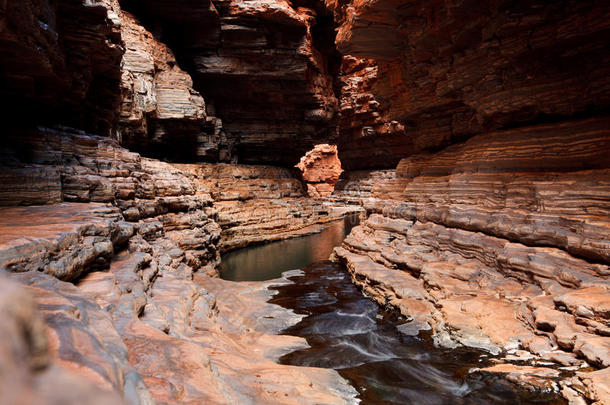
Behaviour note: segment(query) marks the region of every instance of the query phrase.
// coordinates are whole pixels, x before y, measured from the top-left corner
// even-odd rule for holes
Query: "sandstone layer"
[[[131,14],[120,10],[121,34],[126,47],[122,62],[121,93],[122,97],[120,123],[120,143],[131,150],[143,153],[150,156],[182,161],[189,160],[205,160],[214,161],[230,159],[225,135],[222,129],[222,123],[219,119],[207,115],[205,102],[201,94],[194,90],[191,77],[180,69],[172,51],[164,44],[160,42],[149,33]]]
[[[408,318],[399,328],[406,335],[430,333],[439,347],[476,347],[497,356],[495,365],[471,372],[497,376],[531,390],[560,393],[573,404],[610,404],[610,175],[609,64],[610,6],[598,1],[466,2],[391,0],[182,0],[11,0],[0,2],[0,89],[7,129],[0,142],[0,326],[0,403],[351,403],[356,393],[334,371],[276,365],[280,355],[306,345],[303,340],[277,334],[301,317],[268,304],[267,283],[231,283],[214,278],[221,253],[241,246],[315,232],[322,224],[362,205],[369,216],[334,252],[364,292]],[[345,173],[325,169],[332,157],[304,159],[305,179],[321,195],[336,181],[335,193],[327,199],[310,200],[296,170],[277,167],[192,163],[196,161],[264,163],[292,168],[314,144],[336,143]]]
[[[186,173],[195,185],[211,193],[217,213],[217,222],[221,228],[220,251],[224,252],[252,244],[295,237],[321,231],[324,223],[338,219],[347,213],[360,211],[359,207],[344,207],[340,204],[307,198],[297,170],[266,166],[213,164],[174,164],[175,167]]]

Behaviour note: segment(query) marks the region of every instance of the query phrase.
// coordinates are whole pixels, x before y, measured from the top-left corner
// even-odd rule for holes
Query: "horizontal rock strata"
[[[610,365],[610,343],[607,307],[609,301],[610,253],[610,170],[606,156],[610,155],[610,135],[605,117],[510,130],[474,137],[462,144],[452,146],[436,154],[414,156],[401,160],[394,177],[379,179],[372,188],[370,197],[360,199],[370,215],[365,223],[354,230],[335,253],[349,268],[354,281],[383,305],[394,307],[409,318],[404,331],[416,334],[421,330],[431,330],[437,344],[448,347],[465,346],[481,348],[495,354],[510,353],[524,349],[536,358],[560,368],[592,366],[604,370]],[[566,390],[602,403],[609,398],[595,396],[607,389],[607,382],[585,386],[581,383],[588,375],[583,372],[561,382]]]
[[[222,228],[220,250],[224,252],[251,244],[289,238],[321,231],[321,224],[337,219],[349,212],[359,211],[359,206],[346,209],[337,204],[313,200],[305,196],[304,188],[296,170],[265,166],[213,164],[174,164],[175,167],[188,174],[193,183],[204,190],[210,190],[217,213],[217,222]]]
[[[205,102],[202,96],[192,88],[193,84],[190,76],[180,69],[172,51],[164,44],[155,39],[132,15],[124,11],[120,11],[122,38],[125,44],[125,51],[122,62],[122,74],[121,87],[122,99],[120,123],[120,143],[131,150],[151,156],[182,160],[230,160],[229,152],[221,120],[207,115]]]
[[[338,148],[344,168],[352,170],[362,168],[392,168],[405,156],[425,150],[435,150],[477,134],[499,129],[604,113],[609,107],[608,54],[605,38],[610,29],[610,7],[593,1],[556,3],[537,1],[519,5],[497,1],[474,5],[468,2],[419,2],[399,0],[379,0],[365,1],[327,0],[328,7],[333,10],[338,24],[337,47],[343,53],[366,61],[344,60],[343,85],[340,107],[342,115]]]
[[[236,142],[235,155],[239,163],[279,164],[290,167],[297,163],[300,157],[317,144],[326,142],[335,136],[334,122],[337,108],[334,79],[340,61],[334,45],[334,28],[331,14],[321,1],[307,2],[291,2],[283,0],[242,1],[226,0],[176,3],[160,0],[146,2],[135,0],[124,0],[122,5],[137,16],[174,50],[182,67],[193,76],[196,90],[202,93],[208,103],[208,110],[222,119],[227,136]]]

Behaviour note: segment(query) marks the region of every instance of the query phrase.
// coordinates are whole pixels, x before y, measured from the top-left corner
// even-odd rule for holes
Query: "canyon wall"
[[[450,2],[415,2],[400,0],[355,1],[327,0],[338,24],[337,47],[344,55],[344,85],[340,103],[342,128],[338,145],[343,168],[392,168],[406,155],[423,151],[434,151],[477,134],[500,129],[606,114],[609,105],[607,36],[610,30],[608,5],[593,1],[544,2],[540,1],[521,3],[494,1],[475,3],[466,1]],[[352,116],[354,122],[344,122]]]
[[[99,404],[141,404],[191,402],[233,403],[251,401],[301,403],[343,403],[351,401],[356,392],[332,370],[277,365],[280,355],[307,346],[303,339],[279,335],[280,330],[299,321],[301,317],[268,303],[270,283],[233,283],[216,278],[220,252],[240,246],[318,231],[321,223],[335,218],[343,212],[304,197],[303,186],[293,170],[272,167],[213,164],[170,164],[142,157],[119,146],[116,140],[64,127],[18,133],[2,151],[2,179],[0,217],[0,258],[2,322],[12,339],[0,345],[2,353],[26,353],[21,357],[11,354],[0,362],[1,376],[20,370],[14,377],[16,387],[0,403],[58,403],[80,403],[89,395]],[[26,338],[12,332],[23,327]],[[76,383],[78,390],[66,389]],[[2,385],[12,381],[2,377]],[[274,284],[289,282],[275,279]]]
[[[110,0],[96,1],[70,1],[26,0],[22,1],[5,1],[0,4],[0,54],[2,58],[0,69],[0,94],[8,128],[32,123],[69,125],[107,135],[115,126],[118,119],[119,93],[121,74],[119,66],[123,52],[117,5]]]
[[[609,7],[596,2],[531,3],[484,2],[339,1],[328,0],[338,24],[337,45],[344,52],[338,149],[342,165],[348,169],[338,184],[332,199],[364,205],[369,216],[364,224],[354,229],[334,255],[349,268],[354,282],[377,301],[402,313],[409,320],[401,327],[407,335],[429,330],[437,345],[445,347],[473,346],[504,357],[501,364],[478,372],[504,375],[507,379],[536,390],[555,390],[574,403],[608,403],[610,399],[608,311],[610,266],[610,118],[608,114]],[[526,381],[524,375],[535,375],[538,381]]]
[[[253,3],[220,4],[184,2],[182,10],[155,2],[163,19],[189,20],[193,25],[178,23],[186,29],[204,28],[209,17],[217,33],[193,38],[208,44],[199,57],[212,57],[220,43],[221,17],[225,49],[234,49],[258,30],[269,42],[266,52],[272,56],[267,74],[255,66],[245,75],[230,71],[219,79],[221,93],[241,80],[240,85],[225,95],[199,94],[197,83],[181,66],[189,64],[183,48],[169,49],[159,27],[121,9],[117,1],[29,1],[0,3],[1,94],[7,112],[6,133],[0,141],[0,300],[3,335],[9,336],[0,346],[0,403],[133,404],[174,403],[340,403],[353,402],[356,392],[333,370],[277,365],[280,355],[306,346],[305,340],[278,334],[302,317],[266,302],[270,297],[267,283],[231,283],[216,278],[221,252],[251,244],[319,231],[321,224],[339,216],[344,211],[306,198],[297,170],[274,167],[184,163],[198,161],[270,160],[279,146],[294,145],[276,164],[292,166],[316,142],[329,136],[336,102],[325,55],[318,53],[313,12],[281,2]],[[253,82],[248,102],[261,108],[246,120],[244,136],[238,123],[227,132],[209,98],[230,109],[247,84]],[[285,87],[285,99],[276,99],[271,107],[254,100],[272,95],[271,89]],[[257,41],[247,44],[237,57],[258,62]],[[171,165],[158,159],[182,162]],[[239,70],[243,60],[232,67]]]
[[[0,78],[3,84],[0,95],[8,107],[7,116],[16,127],[60,124],[118,138],[123,145],[146,156],[181,162],[187,161],[265,163],[291,167],[314,145],[336,138],[337,85],[335,80],[341,59],[334,45],[334,26],[332,14],[321,1],[289,2],[284,0],[175,2],[127,0],[72,1],[27,0],[0,5],[0,52],[3,57]]]
[[[123,6],[139,17],[145,25],[174,50],[182,67],[193,76],[195,89],[203,93],[208,103],[208,112],[222,118],[224,131],[235,147],[227,149],[230,153],[219,157],[222,162],[236,159],[241,163],[268,163],[291,167],[314,145],[335,138],[335,125],[337,102],[334,79],[339,67],[340,58],[334,47],[334,28],[332,15],[321,1],[290,2],[285,0],[243,1],[225,0],[175,3],[159,0],[146,2],[135,0],[124,0]]]

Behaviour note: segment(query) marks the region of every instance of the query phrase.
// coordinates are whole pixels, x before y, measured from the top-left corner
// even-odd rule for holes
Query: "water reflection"
[[[235,281],[262,281],[280,277],[282,272],[294,269],[300,269],[314,262],[327,260],[335,246],[339,246],[345,237],[358,222],[358,215],[349,215],[341,220],[329,223],[327,228],[316,234],[240,249],[223,255],[220,272],[223,279]]]

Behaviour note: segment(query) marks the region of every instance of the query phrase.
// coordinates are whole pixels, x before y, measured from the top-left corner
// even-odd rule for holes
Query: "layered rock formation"
[[[266,166],[211,164],[173,164],[177,168],[186,173],[194,184],[211,193],[218,214],[217,222],[222,229],[220,247],[222,252],[253,244],[294,237],[320,231],[323,223],[334,221],[347,213],[358,211],[354,206],[345,208],[340,205],[306,198],[303,186],[295,170]]]
[[[607,307],[609,301],[610,251],[610,169],[607,158],[610,154],[610,134],[607,118],[601,118],[501,131],[479,136],[435,154],[404,158],[398,166],[395,177],[378,181],[372,191],[372,198],[362,200],[370,215],[365,224],[353,231],[336,254],[349,267],[355,282],[381,303],[397,309],[411,320],[404,328],[415,335],[420,330],[431,330],[437,344],[448,347],[465,346],[481,348],[496,354],[525,349],[535,358],[551,362],[555,367],[592,366],[605,369],[610,366]],[[605,382],[595,389],[586,389],[577,379],[589,379],[588,373],[577,373],[575,378],[561,383],[567,392],[576,391],[592,400],[607,401],[609,397],[597,397],[596,390],[608,389]]]
[[[608,6],[594,1],[557,3],[538,1],[520,5],[496,1],[475,5],[468,2],[415,2],[399,0],[351,1],[326,0],[340,26],[337,36],[338,50],[357,58],[374,58],[375,62],[348,59],[344,62],[345,82],[341,100],[342,124],[338,148],[344,168],[393,168],[403,156],[425,150],[435,150],[479,133],[537,122],[603,113],[608,107],[608,57],[606,37],[610,28]],[[344,122],[352,116],[356,117],[355,122]]]
[[[192,88],[193,84],[190,76],[180,69],[171,50],[164,44],[155,39],[134,17],[125,11],[120,11],[122,39],[125,43],[125,52],[123,56],[121,88],[122,99],[120,123],[120,143],[130,149],[150,155],[182,161],[187,160],[231,160],[221,120],[207,115],[205,102],[202,96]]]
[[[0,53],[2,61],[0,68],[0,95],[7,120],[6,125],[24,125],[24,123],[67,124],[108,135],[118,120],[119,87],[121,74],[119,66],[123,51],[116,5],[111,0],[89,1],[68,1],[28,0],[4,2],[0,5]]]
[[[334,28],[331,15],[322,2],[290,2],[283,0],[245,1],[203,1],[194,6],[191,1],[176,5],[172,2],[162,1],[146,2],[131,0],[123,2],[124,6],[142,19],[147,26],[155,29],[159,36],[172,47],[182,65],[193,77],[196,89],[204,94],[210,109],[223,120],[225,130],[237,145],[235,152],[239,163],[269,163],[292,166],[316,144],[323,143],[335,136],[334,122],[337,102],[333,80],[339,66],[339,57],[334,48]]]
[[[366,2],[329,0],[339,26],[337,45],[345,54],[343,66],[339,148],[342,164],[349,169],[369,169],[344,173],[333,198],[338,201],[361,202],[370,218],[353,232],[334,254],[347,265],[356,284],[379,301],[403,313],[410,321],[401,328],[410,335],[430,329],[437,345],[477,347],[503,356],[506,363],[480,371],[503,375],[507,380],[538,390],[555,390],[574,403],[609,403],[610,389],[607,382],[610,347],[606,309],[608,301],[610,216],[608,87],[607,42],[609,7],[595,2],[535,3],[520,5],[495,2],[483,4],[379,0]],[[396,171],[369,170],[391,168],[397,164]],[[600,370],[585,373],[587,365]],[[524,364],[539,365],[547,365],[528,369]]]
[[[8,337],[0,345],[1,403],[138,403],[343,403],[353,401],[354,391],[332,371],[276,365],[279,355],[305,345],[305,341],[276,334],[300,318],[267,303],[267,284],[227,282],[214,278],[221,252],[250,244],[309,233],[358,204],[365,207],[369,217],[335,252],[365,293],[409,318],[399,329],[407,335],[429,330],[436,344],[445,347],[473,346],[499,356],[496,365],[472,372],[503,375],[506,380],[535,390],[556,391],[573,403],[609,403],[610,160],[609,68],[610,7],[595,1],[504,3],[325,0],[288,2],[283,0],[122,1],[108,0],[0,1],[0,88],[8,128],[0,146],[0,266],[19,285],[0,280],[1,331]],[[295,170],[275,167],[192,163],[196,160],[263,163],[291,167],[316,144],[336,141],[344,172],[329,200],[309,200]],[[323,153],[303,160],[312,194],[325,194],[337,178],[335,155]],[[181,162],[171,165],[150,157]]]
[[[338,158],[336,145],[321,144],[316,146],[304,156],[296,166],[301,171],[303,180],[307,183],[307,194],[312,197],[327,197],[331,195],[334,189],[335,185],[343,171],[341,168],[341,163]]]
[[[196,402],[227,403],[255,401],[293,403],[346,403],[356,394],[334,371],[277,365],[276,360],[286,352],[306,346],[305,340],[277,334],[301,318],[266,302],[271,294],[264,283],[237,284],[214,279],[221,249],[298,234],[298,230],[330,219],[329,209],[304,198],[302,187],[293,170],[222,165],[181,165],[185,170],[127,151],[112,140],[71,129],[40,129],[13,137],[13,148],[3,149],[3,189],[0,213],[0,268],[26,287],[47,322],[45,327],[37,320],[25,341],[31,348],[19,349],[17,336],[1,349],[30,351],[35,365],[24,364],[22,359],[9,357],[0,369],[3,374],[15,362],[23,373],[14,377],[24,386],[14,399],[43,398],[40,403],[79,403],[84,395],[93,395],[98,403],[157,403]],[[239,198],[247,202],[230,226],[219,227],[236,209],[227,214],[222,203],[240,206]],[[57,391],[68,384],[81,384],[83,389],[65,393]],[[27,306],[18,322],[34,322]],[[21,151],[26,149],[33,164],[22,160]],[[244,376],[237,385],[235,375]],[[5,323],[10,329],[12,318]]]

